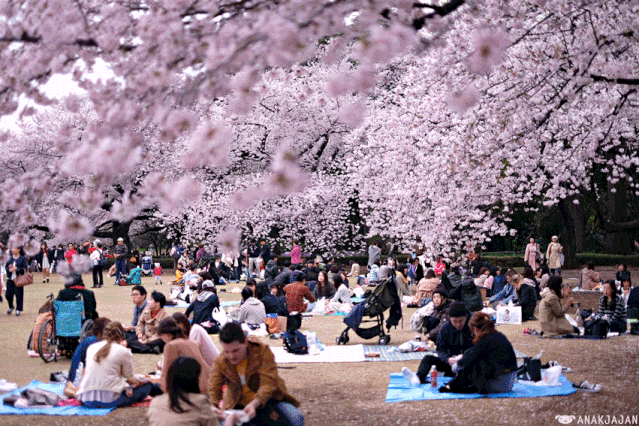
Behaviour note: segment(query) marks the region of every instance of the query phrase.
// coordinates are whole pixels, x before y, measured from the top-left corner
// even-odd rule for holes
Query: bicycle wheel
[[[38,339],[38,349],[40,357],[47,363],[56,360],[57,345],[55,343],[55,337],[53,319],[47,319],[41,327]]]

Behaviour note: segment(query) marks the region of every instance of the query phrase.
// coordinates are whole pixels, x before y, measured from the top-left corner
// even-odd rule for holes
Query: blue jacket
[[[142,269],[139,267],[137,267],[131,270],[129,275],[127,278],[131,283],[132,284],[141,284],[141,277]]]
[[[470,316],[468,316],[464,328],[460,331],[455,328],[450,321],[443,325],[438,334],[436,340],[437,352],[439,359],[443,362],[447,364],[450,357],[463,354],[469,348],[473,347],[473,339],[471,331],[468,325],[468,321],[470,320]]]
[[[507,283],[503,289],[492,297],[490,298],[490,302],[492,303],[497,301],[501,301],[505,303],[507,303],[512,299],[515,297],[514,288],[510,283]]]
[[[507,285],[506,276],[501,274],[499,275],[494,277],[492,288],[492,294],[496,295],[497,294]]]

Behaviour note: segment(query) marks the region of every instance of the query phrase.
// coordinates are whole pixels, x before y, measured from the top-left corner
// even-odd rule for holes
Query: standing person
[[[7,275],[5,266],[7,265],[3,262],[0,262],[0,302],[4,301],[3,300],[2,295],[2,291],[6,291],[6,281]],[[4,257],[5,246],[1,241],[0,244],[0,258]]]
[[[256,241],[252,238],[247,249],[248,261],[248,273],[247,278],[256,277],[256,271],[259,275],[259,266],[258,262],[260,251],[256,244]]]
[[[529,243],[526,247],[525,252],[524,261],[528,263],[528,264],[534,272],[540,263],[538,257],[540,257],[540,251],[539,244],[536,243],[534,238],[532,236]]]
[[[269,244],[267,243],[265,239],[261,239],[261,251],[260,256],[264,265],[266,265],[271,258],[271,248]],[[301,259],[300,262],[301,264]]]
[[[92,251],[90,255],[90,259],[92,262],[93,288],[98,288],[103,287],[103,267],[102,262],[104,258],[103,248],[102,244],[99,240],[95,240],[94,243],[95,250]]]
[[[381,249],[378,247],[376,242],[374,242],[369,246],[368,253],[368,259],[367,266],[369,270],[373,268],[371,267],[378,261],[382,262],[381,261]]]
[[[155,281],[155,285],[158,285],[158,282],[161,286],[163,284],[162,279],[163,270],[162,269],[161,264],[156,262],[154,265],[154,270],[153,270]]]
[[[28,265],[22,247],[13,247],[11,250],[11,255],[6,264],[7,282],[5,295],[7,299],[8,307],[7,315],[11,315],[14,309],[13,299],[15,294],[16,302],[16,316],[20,316],[23,308],[24,287],[16,287],[15,281],[17,277],[26,273],[28,268]]]
[[[180,246],[178,241],[175,241],[170,251],[170,255],[173,259],[174,263],[173,269],[176,270],[178,265],[178,263],[182,253],[182,249]]]
[[[45,241],[41,245],[41,249],[35,258],[38,265],[42,271],[43,275],[43,283],[49,282],[50,269],[53,259],[53,255],[52,250],[49,250]]]
[[[293,247],[290,253],[291,259],[291,265],[295,265],[300,264],[302,263],[301,254],[301,248],[297,239],[293,239]]]
[[[195,261],[198,262],[199,262],[200,258],[206,253],[206,250],[203,243],[199,243],[195,254]]]
[[[561,275],[561,255],[563,251],[563,246],[559,244],[557,236],[552,236],[551,242],[547,248],[546,255],[548,266],[550,270],[551,274]],[[535,268],[532,269],[535,270]]]
[[[116,271],[115,279],[116,277],[115,285],[119,285],[120,280],[120,276],[126,274],[126,259],[128,255],[128,247],[124,243],[124,239],[121,237],[117,239],[117,244],[113,251],[115,257]]]
[[[282,425],[303,426],[303,415],[297,408],[300,402],[289,394],[285,384],[278,372],[273,353],[267,345],[247,337],[239,324],[231,322],[225,325],[220,332],[220,341],[223,349],[221,355],[217,357],[213,365],[209,387],[210,402],[217,408],[223,400],[223,408],[227,410],[234,409],[243,409],[250,419],[247,425],[256,426]],[[236,417],[232,415],[226,418],[225,424],[232,425],[236,423]],[[222,412],[218,410],[216,414],[222,417]]]
[[[51,269],[51,272],[56,272],[58,267],[65,261],[65,252],[63,247],[60,243],[55,250],[53,255],[54,265]]]
[[[151,401],[146,416],[151,426],[190,426],[194,425],[203,426],[221,426],[206,395],[201,392],[199,383],[204,374],[200,365],[195,358],[180,356],[171,363],[166,374],[166,392]],[[215,408],[216,412],[220,414],[221,410]]]
[[[64,255],[65,258],[69,265],[72,261],[73,260],[73,256],[77,254],[77,252],[72,243],[68,243],[68,248]]]

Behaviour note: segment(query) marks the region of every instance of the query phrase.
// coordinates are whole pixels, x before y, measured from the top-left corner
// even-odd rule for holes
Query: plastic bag
[[[228,321],[228,318],[223,308],[219,307],[221,308],[214,308],[212,312],[212,318],[219,323],[220,330]]]
[[[562,366],[558,365],[559,366],[554,366],[547,369],[542,370],[542,378],[541,383],[545,386],[560,386],[559,380],[562,370]]]

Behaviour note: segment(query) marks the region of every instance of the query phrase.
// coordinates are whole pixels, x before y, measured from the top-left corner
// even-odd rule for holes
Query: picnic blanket
[[[363,345],[358,345],[324,346],[324,349],[317,355],[298,355],[289,353],[282,347],[270,347],[275,356],[275,360],[277,364],[294,363],[325,363],[348,362],[362,362],[366,361]]]
[[[30,408],[22,409],[2,404],[0,407],[0,415],[46,415],[69,416],[104,416],[113,410],[113,408],[97,409],[92,409],[82,406],[59,406],[48,408]],[[10,393],[11,394],[19,393],[28,388],[40,388],[45,390],[54,392],[62,396],[65,383],[44,383],[33,379],[31,383],[24,387]],[[4,394],[1,398],[10,394]]]
[[[165,305],[166,308],[189,308],[187,307],[191,304],[181,300],[179,300],[177,304],[175,305]],[[238,305],[242,302],[239,301],[221,301],[219,306],[223,308],[231,306]]]
[[[367,345],[363,347],[365,353],[378,353],[380,357],[370,357],[365,360],[370,361],[398,361],[421,360],[426,355],[436,355],[436,353],[430,351],[416,352],[400,352],[396,346]]]
[[[441,393],[437,390],[439,386],[443,386],[452,379],[438,375],[438,387],[434,388],[429,384],[424,384],[417,387],[411,387],[401,373],[391,373],[386,399],[387,403],[410,401],[457,399],[498,398],[524,398],[567,395],[574,393],[575,390],[570,382],[563,375],[559,377],[560,386],[538,386],[527,384],[520,382],[516,382],[512,392],[486,395],[478,394],[465,394]]]

